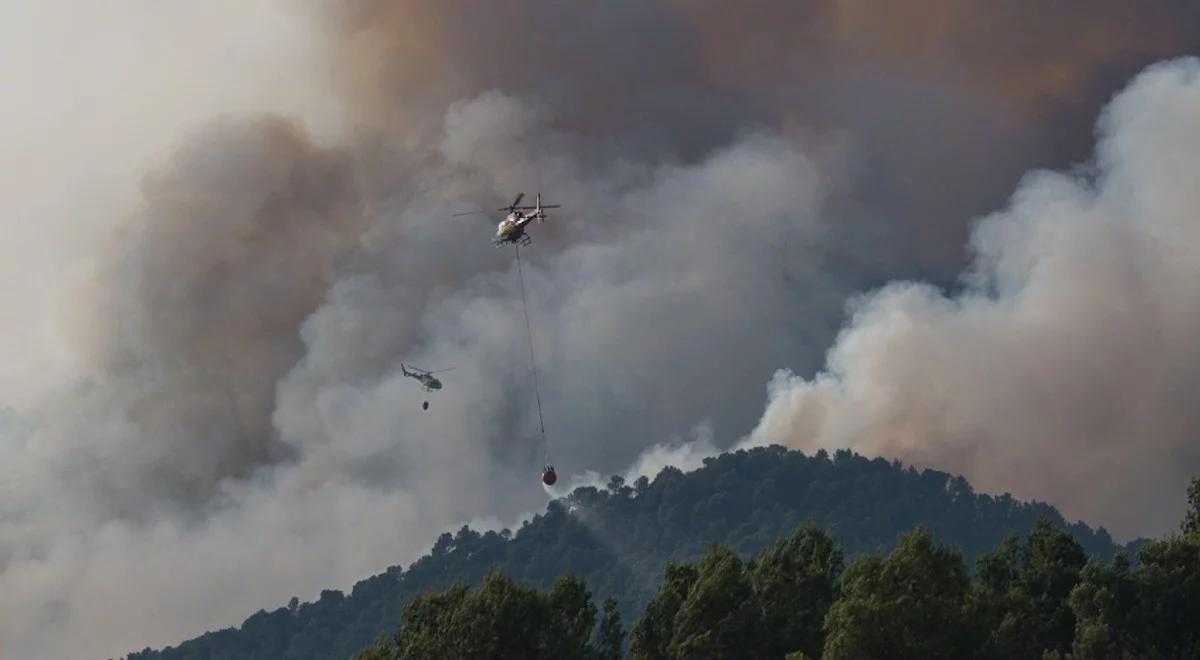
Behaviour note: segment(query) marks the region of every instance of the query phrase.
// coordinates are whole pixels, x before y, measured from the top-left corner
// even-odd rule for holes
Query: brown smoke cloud
[[[781,366],[812,374],[838,329],[846,296],[893,278],[927,276],[946,284],[962,266],[970,218],[998,207],[1024,173],[1040,166],[1066,167],[1087,155],[1095,112],[1134,70],[1198,44],[1190,3],[1144,2],[1135,16],[1114,2],[1068,5],[912,3],[874,10],[865,3],[511,2],[433,1],[314,3],[308,27],[276,31],[272,4],[215,2],[184,10],[148,2],[128,26],[110,12],[75,23],[74,7],[56,12],[75,31],[50,37],[55,55],[82,41],[71,93],[107,101],[104,121],[81,114],[68,94],[56,121],[75,129],[51,162],[85,162],[71,176],[5,159],[19,179],[0,202],[26,195],[19,218],[65,196],[59,227],[94,214],[127,228],[87,254],[97,273],[72,341],[70,376],[0,420],[0,441],[11,459],[0,464],[0,610],[0,636],[22,657],[67,657],[169,643],[296,595],[305,598],[415,556],[441,529],[481,515],[506,520],[545,503],[536,476],[542,458],[532,400],[512,254],[489,246],[493,217],[450,220],[451,212],[506,203],[517,190],[545,192],[565,207],[537,231],[526,268],[547,417],[560,470],[610,473],[673,459],[670,446],[644,451],[699,427],[721,447],[753,426],[763,410],[759,383]],[[113,181],[92,171],[105,163],[134,179],[143,153],[169,144],[163,126],[187,136],[152,166],[133,204],[92,207],[90,193]],[[877,445],[940,467],[968,465],[973,443]],[[419,411],[420,390],[398,372],[401,359],[431,368],[455,366],[427,414]],[[1023,470],[973,470],[984,486],[1015,491]],[[139,34],[176,46],[168,60],[138,51]],[[32,108],[42,85],[62,70],[24,72]],[[905,405],[914,434],[940,411]],[[1063,461],[1081,474],[1102,474],[1105,464]],[[0,286],[28,277],[15,268]],[[27,299],[19,288],[0,301]],[[113,600],[137,604],[114,613]]]
[[[720,106],[719,95],[734,96],[725,103],[739,107],[737,118],[812,119],[829,100],[816,93],[834,77],[856,69],[902,78],[923,78],[942,86],[964,86],[1036,129],[1038,120],[1066,105],[1086,111],[1094,109],[1097,82],[1107,82],[1106,95],[1144,63],[1194,49],[1200,42],[1195,25],[1200,12],[1192,3],[1167,1],[1135,6],[1120,2],[1066,2],[1049,5],[1034,1],[968,4],[951,0],[928,0],[884,6],[862,0],[830,0],[806,3],[762,0],[726,5],[690,0],[667,0],[663,3],[613,2],[571,7],[545,0],[486,7],[464,2],[361,0],[326,9],[344,89],[353,100],[364,124],[413,127],[395,119],[439,114],[448,103],[492,89],[544,93],[560,104],[559,121],[581,129],[603,123],[627,129],[638,122],[637,111],[654,110],[653,99],[662,100],[653,119],[684,119],[686,93],[707,94]],[[710,113],[713,109],[690,107],[693,112]]]
[[[1147,62],[1200,49],[1200,8],[1189,2],[1162,2],[1136,5],[1117,1],[1044,3],[1028,0],[997,4],[931,0],[881,5],[863,0],[833,0],[803,3],[769,0],[730,4],[674,0],[668,3],[693,25],[711,84],[743,97],[742,104],[765,109],[772,116],[854,134],[861,146],[862,187],[854,193],[865,214],[884,214],[888,224],[858,223],[872,228],[862,236],[848,236],[848,257],[856,269],[869,272],[871,264],[858,262],[854,254],[869,254],[868,262],[886,262],[888,271],[949,279],[960,267],[967,226],[963,220],[993,210],[1029,167],[1061,167],[1085,158],[1092,145],[1091,120],[1096,108]],[[890,247],[883,255],[873,247],[881,240]]]
[[[138,481],[156,495],[188,504],[213,496],[221,479],[249,476],[255,468],[281,459],[289,453],[270,426],[277,382],[304,353],[298,327],[317,307],[334,279],[334,262],[355,245],[364,225],[352,162],[346,153],[315,146],[295,124],[275,117],[217,120],[197,131],[143,179],[141,208],[122,232],[92,298],[93,319],[80,327],[94,331],[91,370],[96,384],[136,429],[127,449],[146,451],[159,458],[141,467]]]
[[[960,472],[981,488],[1054,502],[1069,515],[1102,522],[1122,536],[1160,534],[1181,519],[1187,481],[1200,471],[1200,455],[1193,438],[1200,419],[1189,400],[1200,384],[1200,355],[1191,339],[1200,331],[1200,310],[1193,292],[1200,268],[1191,249],[1200,240],[1199,199],[1193,182],[1200,139],[1200,60],[1186,59],[1151,69],[1115,100],[1101,121],[1094,176],[1041,172],[1026,178],[1006,209],[982,220],[972,236],[976,258],[961,294],[948,295],[926,284],[895,283],[856,302],[854,316],[828,354],[826,370],[809,380],[781,372],[771,384],[771,402],[751,441],[810,449],[843,447]]]
[[[725,84],[767,92],[788,86],[763,84],[782,68],[807,76],[820,76],[841,65],[872,67],[899,76],[917,75],[935,79],[954,79],[1008,106],[1008,110],[1038,114],[1052,110],[1052,104],[1075,103],[1106,69],[1186,51],[1197,44],[1194,23],[1199,11],[1189,2],[1164,2],[1135,5],[1119,2],[1067,2],[1047,4],[1029,0],[1001,3],[965,3],[952,0],[925,0],[884,6],[864,0],[834,0],[812,3],[791,3],[771,0],[724,6],[690,0],[669,0],[669,4],[690,20],[700,34],[709,69]]]
[[[673,0],[661,3],[615,2],[570,6],[546,0],[480,7],[476,3],[366,0],[330,9],[335,60],[358,127],[373,140],[402,137],[411,143],[432,132],[448,103],[494,90],[542,99],[554,108],[555,127],[604,140],[623,158],[696,159],[751,126],[797,126],[850,136],[855,145],[853,181],[840,213],[855,219],[842,224],[826,255],[836,267],[875,283],[898,273],[948,279],[962,267],[968,219],[996,207],[1029,167],[1060,167],[1085,159],[1091,144],[1090,123],[1095,110],[1145,63],[1200,49],[1200,10],[1186,2],[1129,3],[969,3],[935,0],[889,5],[850,0],[803,3],[769,0],[732,4]]]

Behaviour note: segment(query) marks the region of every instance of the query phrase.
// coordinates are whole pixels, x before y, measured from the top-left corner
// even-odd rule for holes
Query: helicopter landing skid
[[[520,247],[526,247],[532,244],[531,236],[524,234],[519,238],[515,239],[509,239],[497,241],[493,241],[494,247],[499,248],[509,244],[513,244]]]

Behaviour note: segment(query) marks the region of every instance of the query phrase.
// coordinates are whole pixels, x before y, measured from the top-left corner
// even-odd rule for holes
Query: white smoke
[[[974,263],[957,292],[948,293],[928,284],[897,282],[855,301],[851,320],[829,352],[825,370],[809,380],[782,371],[771,381],[769,406],[751,439],[755,444],[776,443],[808,451],[843,447],[962,473],[980,489],[1049,501],[1069,515],[1104,524],[1121,536],[1162,534],[1181,517],[1187,480],[1200,472],[1199,415],[1193,396],[1200,388],[1200,297],[1196,296],[1200,273],[1200,178],[1200,60],[1186,59],[1148,69],[1111,103],[1099,123],[1099,141],[1094,166],[1069,173],[1037,172],[1026,176],[1007,209],[980,220],[973,234]]]
[[[760,384],[781,364],[805,372],[832,338],[846,293],[880,272],[937,270],[958,259],[958,208],[980,208],[1000,179],[1049,149],[1003,110],[954,80],[878,80],[796,68],[745,78],[692,47],[692,24],[658,5],[634,1],[603,3],[586,16],[536,1],[495,10],[472,3],[336,3],[351,15],[340,61],[326,50],[328,33],[267,0],[170,6],[146,0],[117,11],[48,4],[3,6],[0,39],[19,48],[0,65],[17,90],[2,110],[6,134],[0,202],[6,234],[0,266],[6,368],[0,386],[0,635],[4,654],[31,659],[107,655],[171,643],[325,588],[337,588],[423,553],[439,532],[470,520],[513,521],[546,505],[538,479],[543,459],[512,252],[490,247],[495,217],[451,218],[451,212],[506,204],[515,191],[543,192],[565,207],[540,226],[524,262],[551,456],[561,474],[650,474],[668,463],[689,468],[753,424],[761,409]],[[916,195],[880,173],[909,158],[925,167],[959,152],[960,141],[1020,143],[1002,154],[972,150],[940,175],[973,184],[947,205],[930,189]],[[531,16],[559,23],[532,63],[505,40]],[[456,367],[423,412],[418,385],[398,372],[401,360],[430,368]],[[1183,368],[1177,382],[1155,382],[1159,398],[1188,398]],[[839,80],[832,104],[798,105],[830,80]],[[912,97],[961,98],[931,116]],[[891,146],[863,158],[862,142]],[[1110,466],[1078,464],[1106,476]]]
[[[703,422],[692,429],[689,440],[656,444],[643,452],[623,477],[628,482],[633,482],[642,477],[652,479],[663,469],[669,466],[685,472],[693,471],[703,466],[705,459],[718,455],[720,451],[715,442],[713,431],[710,424]]]
[[[778,245],[812,240],[819,232],[820,176],[797,142],[777,134],[753,133],[693,165],[642,166],[640,176],[605,175],[596,186],[580,183],[576,145],[555,134],[521,99],[491,93],[451,108],[421,192],[410,192],[403,210],[370,208],[360,250],[346,264],[293,338],[284,322],[320,287],[324,244],[342,245],[357,221],[328,234],[304,237],[315,208],[335,218],[345,195],[341,175],[322,175],[330,155],[253,123],[219,124],[159,173],[170,194],[150,188],[133,247],[121,253],[114,295],[96,373],[15,414],[3,441],[21,459],[5,465],[6,498],[0,508],[1,637],[19,657],[74,657],[101,649],[108,654],[177,642],[202,630],[236,623],[251,611],[340,586],[424,552],[439,532],[468,520],[514,520],[546,504],[538,479],[543,448],[536,426],[524,324],[512,253],[490,248],[491,224],[428,222],[453,210],[449,200],[489,171],[504,172],[497,195],[533,179],[579,207],[540,226],[525,265],[553,459],[565,474],[590,465],[605,473],[624,469],[650,439],[671,437],[699,410],[722,403],[727,378],[753,380],[803,340],[782,337],[754,352],[713,353],[707,333],[664,334],[676,322],[693,329],[721,327],[734,345],[760,337],[759,324],[797,311],[772,279],[785,269],[796,282],[817,276],[779,262]],[[258,387],[298,341],[298,362],[276,385],[270,442],[238,432],[262,402]],[[423,412],[419,386],[399,373],[401,360],[432,368],[455,367]],[[554,254],[556,237],[576,228],[586,236],[588,220],[603,222],[598,236]],[[256,241],[281,236],[309,246],[306,260]],[[675,371],[697,382],[690,392],[663,390],[660,376]],[[264,235],[257,209],[267,203],[287,224]],[[531,142],[528,121],[539,122],[545,143]],[[512,156],[536,168],[526,173],[504,165]],[[600,220],[586,209],[591,200],[613,216]],[[177,225],[181,206],[201,223]],[[648,472],[671,458],[662,455],[638,469]],[[289,298],[267,302],[283,281]],[[632,227],[655,217],[655,232]],[[245,314],[245,307],[269,309],[270,315]],[[204,325],[210,316],[228,317],[215,327]],[[323,189],[313,200],[300,190]]]
[[[722,451],[716,444],[711,422],[703,421],[692,428],[686,439],[676,436],[665,442],[657,443],[645,449],[619,477],[629,485],[644,477],[653,480],[664,468],[671,467],[686,473],[702,468],[706,459],[718,456]],[[555,486],[544,488],[552,497],[565,497],[578,488],[588,487],[603,489],[608,485],[610,478],[594,470],[586,470],[580,473],[571,474],[569,478]]]

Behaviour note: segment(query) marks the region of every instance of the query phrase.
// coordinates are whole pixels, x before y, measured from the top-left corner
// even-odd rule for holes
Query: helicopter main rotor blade
[[[482,211],[476,211],[474,212],[468,212],[452,214],[452,217],[466,216],[471,215],[485,214],[490,212]]]
[[[440,373],[451,371],[455,369],[455,368],[451,367],[453,368],[449,368],[431,371],[427,372],[427,373],[431,374]]]
[[[520,201],[522,200],[525,195],[522,191],[517,196],[513,203],[510,206],[511,209],[519,205]]]

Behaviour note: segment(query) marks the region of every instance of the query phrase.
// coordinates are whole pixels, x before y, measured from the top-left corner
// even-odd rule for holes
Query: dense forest
[[[902,536],[893,551],[863,554],[848,562],[834,540],[814,524],[806,524],[745,562],[729,546],[715,545],[698,562],[668,563],[656,592],[631,632],[627,656],[634,660],[852,660],[861,659],[1104,660],[1200,657],[1200,480],[1191,489],[1192,508],[1181,535],[1141,545],[1135,565],[1123,552],[1110,560],[1088,559],[1080,543],[1042,518],[1023,539],[1014,534],[978,558],[972,574],[958,549],[938,542],[925,526]],[[404,608],[397,631],[358,654],[358,660],[408,660],[516,658],[532,659],[614,660],[625,657],[624,633],[614,600],[607,599],[597,628],[597,609],[583,580],[567,574],[542,593],[498,571],[489,573],[475,590],[461,584],[416,596]]]
[[[1109,562],[1120,549],[1103,529],[1094,530],[1081,523],[1069,524],[1049,505],[975,493],[963,478],[932,470],[918,470],[881,459],[870,460],[847,451],[809,456],[775,447],[734,452],[706,460],[703,468],[687,474],[667,467],[652,480],[641,478],[631,485],[614,476],[606,488],[579,488],[521,526],[520,530],[480,533],[464,527],[455,534],[442,534],[430,552],[406,568],[396,566],[356,584],[350,594],[325,590],[317,600],[253,614],[240,627],[215,631],[160,651],[146,650],[128,655],[129,660],[286,659],[347,658],[394,630],[408,603],[431,603],[429,591],[460,585],[435,597],[447,603],[476,604],[478,592],[465,587],[508,590],[540,608],[578,592],[583,584],[600,600],[611,599],[603,620],[639,621],[647,607],[662,607],[663,592],[692,561],[712,562],[716,546],[727,563],[754,557],[799,528],[831,538],[840,556],[853,560],[844,574],[837,572],[844,602],[859,559],[874,561],[884,571],[892,554],[919,540],[965,566],[993,566],[998,591],[1014,579],[1000,568],[1005,561],[1016,562],[1022,551],[1010,534],[1030,534],[1041,517],[1047,521],[1043,530],[1059,530],[1079,551],[1079,566],[1087,556]],[[1096,579],[1133,580],[1132,568],[1107,563]],[[925,530],[897,545],[898,537],[920,526]],[[639,636],[635,627],[629,642],[636,650]],[[596,609],[590,598],[580,617]]]

